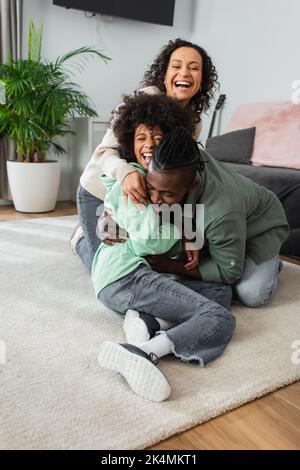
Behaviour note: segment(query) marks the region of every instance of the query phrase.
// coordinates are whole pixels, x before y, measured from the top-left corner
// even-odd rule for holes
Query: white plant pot
[[[60,167],[59,162],[54,161],[50,161],[43,163],[24,163],[12,161],[7,161],[7,168],[8,178],[15,209],[20,212],[31,213],[39,213],[51,211],[55,209],[60,179]]]

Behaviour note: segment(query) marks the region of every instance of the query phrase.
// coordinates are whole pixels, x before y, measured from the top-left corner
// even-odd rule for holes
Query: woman
[[[89,253],[89,260],[85,255],[84,264],[90,270],[94,255],[99,246],[100,241],[96,233],[97,220],[102,211],[102,205],[106,192],[105,188],[100,179],[100,175],[104,174],[117,180],[122,189],[124,195],[129,197],[136,204],[141,203],[146,204],[146,188],[143,176],[123,159],[121,159],[118,151],[119,143],[110,127],[86,167],[81,177],[77,195],[77,202],[80,225],[72,237],[71,244],[74,252],[82,258],[82,253]],[[142,90],[149,94],[166,94],[170,97],[177,99],[182,106],[190,109],[194,117],[195,127],[194,138],[198,139],[201,129],[201,114],[209,109],[210,104],[217,81],[218,76],[210,58],[204,49],[190,42],[181,39],[177,39],[168,43],[162,50],[149,69],[145,74],[143,84],[147,87]]]

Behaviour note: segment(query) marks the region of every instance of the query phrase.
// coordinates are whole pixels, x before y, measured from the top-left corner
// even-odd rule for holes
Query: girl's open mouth
[[[151,152],[147,153],[143,153],[142,156],[143,160],[146,165],[149,165],[151,160],[153,156],[153,153],[149,153]]]

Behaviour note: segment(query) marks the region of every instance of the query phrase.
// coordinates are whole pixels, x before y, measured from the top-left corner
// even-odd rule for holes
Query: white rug
[[[121,328],[121,318],[104,308],[95,298],[89,277],[68,247],[68,237],[75,223],[75,216],[0,223],[0,416],[1,420],[0,449],[138,449],[148,447],[166,438],[300,378],[300,365],[292,363],[292,354],[299,358],[292,346],[293,342],[300,339],[300,269],[289,263],[280,275],[280,285],[272,303],[265,308],[249,309],[234,306],[237,319],[237,329],[234,338],[223,356],[203,369],[168,358],[161,360],[160,365],[173,387],[169,401],[157,404],[146,401],[132,393],[124,380],[117,375],[100,369],[97,362],[97,354],[100,343],[105,340],[124,340]]]

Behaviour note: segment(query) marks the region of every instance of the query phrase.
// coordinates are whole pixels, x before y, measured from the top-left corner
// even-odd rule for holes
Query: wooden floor
[[[4,206],[0,205],[0,222],[15,220],[18,220],[36,218],[55,217],[62,216],[73,215],[77,214],[76,204],[74,202],[70,202],[59,202],[57,203],[55,211],[48,212],[44,213],[36,213],[38,214],[16,212],[13,206],[9,205]]]
[[[172,437],[156,445],[151,449],[172,450],[223,449],[227,450],[232,449],[300,449],[300,381],[236,409],[178,435]],[[76,214],[75,203],[69,202],[58,203],[55,211],[43,214],[28,214],[16,213],[11,206],[0,206],[0,221],[17,220],[40,217],[53,217]],[[284,257],[282,258],[300,265],[297,261]]]

